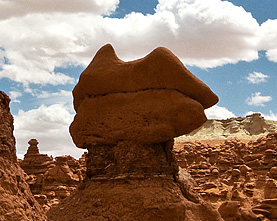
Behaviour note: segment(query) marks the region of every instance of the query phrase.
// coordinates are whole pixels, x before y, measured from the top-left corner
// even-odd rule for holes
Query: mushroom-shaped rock
[[[90,64],[81,75],[78,83],[73,90],[74,102],[74,107],[77,113],[73,122],[70,127],[70,132],[74,142],[78,148],[84,148],[106,144],[116,144],[120,141],[127,140],[143,144],[147,144],[164,142],[182,134],[186,134],[201,126],[207,120],[203,110],[211,106],[218,102],[218,97],[201,81],[192,74],[172,52],[165,48],[161,47],[157,48],[144,58],[129,62],[125,62],[119,59],[111,45],[107,44],[99,50]]]
[[[81,75],[78,83],[73,91],[75,109],[77,113],[70,127],[70,132],[76,147],[88,149],[86,165],[87,167],[83,190],[77,191],[73,199],[70,195],[59,208],[69,207],[69,209],[62,211],[57,208],[53,209],[48,217],[54,217],[56,209],[62,219],[73,219],[78,213],[78,219],[98,220],[104,217],[113,220],[221,220],[219,214],[195,195],[189,182],[178,173],[178,167],[172,152],[174,137],[188,133],[202,125],[207,120],[203,110],[213,105],[218,101],[217,96],[202,82],[189,72],[178,58],[165,48],[158,48],[142,59],[129,62],[120,61],[111,45],[105,45],[98,52],[90,64]],[[90,207],[76,207],[78,197]]]

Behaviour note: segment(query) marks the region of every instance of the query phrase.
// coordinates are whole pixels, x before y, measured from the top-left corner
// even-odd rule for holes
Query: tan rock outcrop
[[[11,221],[20,220],[24,221],[35,220],[47,220],[43,210],[33,196],[26,181],[26,175],[22,169],[21,169],[16,160],[16,156],[15,139],[13,135],[13,118],[10,113],[9,104],[10,100],[4,92],[0,92],[0,129],[1,133],[0,156],[0,220]]]
[[[206,120],[204,109],[213,105],[218,101],[217,96],[202,82],[190,73],[175,55],[165,48],[157,48],[144,58],[130,62],[122,62],[116,55],[111,45],[105,45],[99,50],[91,63],[81,75],[78,83],[73,92],[76,115],[70,127],[70,132],[76,147],[88,149],[87,162],[87,178],[80,189],[67,198],[58,206],[48,211],[49,220],[56,220],[57,214],[64,219],[77,217],[82,220],[100,220],[104,219],[113,220],[221,220],[219,214],[191,189],[193,184],[185,173],[180,173],[172,152],[174,137],[190,132],[203,124]]]
[[[277,131],[277,121],[267,120],[262,117],[260,113],[254,113],[256,114],[249,115],[244,118],[240,117],[236,118],[232,118],[225,120],[216,120],[210,119],[206,122],[199,128],[193,131],[187,135],[176,138],[176,142],[185,142],[197,140],[224,140],[232,138],[237,138],[241,140],[255,140],[260,137],[265,136],[269,133]],[[267,141],[269,145],[273,141]]]

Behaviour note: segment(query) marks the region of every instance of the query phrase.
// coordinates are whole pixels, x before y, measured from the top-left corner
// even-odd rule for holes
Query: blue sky
[[[106,43],[112,43],[119,57],[126,61],[143,57],[158,46],[165,46],[178,56],[191,72],[207,84],[221,98],[217,105],[206,111],[207,117],[221,119],[238,116],[243,116],[255,112],[261,112],[266,119],[277,120],[277,93],[275,89],[277,81],[277,0],[231,0],[227,1],[213,0],[144,0],[140,1],[130,0],[73,0],[69,3],[65,0],[29,0],[27,5],[20,0],[1,0],[0,5],[0,89],[7,93],[11,98],[11,111],[14,116],[18,155],[22,157],[26,151],[28,139],[35,138],[39,139],[41,152],[54,155],[69,154],[78,157],[83,151],[74,147],[68,132],[68,128],[75,114],[73,109],[71,92],[78,80],[80,74],[89,63],[98,49]]]

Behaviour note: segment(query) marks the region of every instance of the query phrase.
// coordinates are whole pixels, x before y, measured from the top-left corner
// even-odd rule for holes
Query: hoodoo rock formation
[[[85,154],[79,161],[70,156],[60,156],[55,158],[55,162],[52,157],[50,157],[46,154],[39,154],[38,142],[36,139],[32,139],[28,142],[30,146],[29,145],[27,152],[24,156],[24,158],[19,164],[28,176],[26,180],[32,192],[37,200],[41,205],[45,211],[49,210],[53,205],[58,204],[60,200],[70,195],[70,193],[76,189],[78,185],[83,179],[85,171]]]
[[[10,112],[9,105],[10,99],[5,93],[0,91],[0,130],[1,134],[0,137],[1,141],[0,146],[0,220],[11,221],[20,220],[24,221],[31,220],[47,220],[43,210],[33,196],[26,181],[26,175],[20,167],[17,162],[15,143],[15,139],[13,135],[13,118]]]
[[[159,47],[144,58],[135,61],[125,62],[119,59],[111,45],[105,45],[98,52],[90,64],[82,74],[73,92],[76,115],[70,127],[70,132],[76,147],[88,149],[87,162],[87,178],[79,190],[75,192],[56,207],[51,209],[48,213],[49,220],[74,220],[74,216],[80,220],[214,220],[221,220],[219,213],[192,191],[193,183],[188,173],[180,171],[172,154],[173,138],[188,133],[202,125],[206,120],[204,109],[213,106],[218,100],[217,96],[202,82],[189,72],[177,57],[167,49]]]
[[[37,144],[38,146],[38,142],[36,139],[32,139],[27,143],[31,146],[29,146],[26,154],[25,153],[24,158],[21,162],[20,165],[27,174],[32,174],[37,176],[41,174],[43,174],[42,175],[52,167],[55,166],[54,163],[53,158],[48,156],[47,154],[40,154],[39,151]]]

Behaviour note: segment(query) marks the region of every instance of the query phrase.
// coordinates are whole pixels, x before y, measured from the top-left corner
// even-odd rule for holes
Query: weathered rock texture
[[[43,210],[33,196],[26,181],[26,175],[17,163],[15,143],[15,139],[13,135],[13,118],[10,113],[9,104],[10,100],[5,93],[0,91],[0,129],[1,133],[0,156],[0,220],[14,221],[17,220],[47,220]]]
[[[225,140],[231,138],[237,138],[243,140],[253,140],[257,139],[262,136],[266,136],[269,133],[277,131],[277,122],[272,120],[267,120],[262,117],[260,113],[256,113],[245,117],[232,118],[225,120],[209,120],[205,123],[199,128],[186,135],[178,137],[174,140],[177,142],[184,142],[192,140],[192,141],[197,140],[208,140],[223,139]]]
[[[17,161],[15,145],[15,139],[13,135],[14,126],[13,125],[13,117],[10,113],[9,104],[10,100],[9,98],[4,92],[0,91],[0,106],[1,110],[0,115],[0,134],[1,132],[0,141],[1,146],[0,151],[0,156],[13,162]]]
[[[254,141],[244,141],[237,139],[232,139],[224,141],[214,140],[198,141],[182,143],[175,143],[174,152],[179,165],[188,171],[195,180],[197,184],[194,189],[207,201],[209,201],[218,208],[224,220],[277,220],[277,132],[273,132]]]
[[[158,48],[142,59],[130,62],[123,62],[116,55],[111,45],[106,45],[99,50],[91,63],[81,75],[80,79],[73,92],[76,115],[70,127],[70,133],[77,147],[88,149],[87,162],[87,179],[79,190],[69,197],[57,207],[50,210],[47,215],[52,220],[60,220],[56,218],[58,214],[63,219],[73,220],[77,217],[82,220],[220,220],[220,215],[191,190],[193,185],[189,177],[180,172],[172,154],[173,138],[182,134],[190,132],[203,124],[206,120],[204,109],[213,105],[218,101],[217,96],[202,82],[190,73],[175,55],[165,48]]]
[[[70,133],[77,147],[84,148],[91,146],[111,144],[116,145],[119,141],[128,140],[144,144],[165,142],[177,136],[188,133],[202,125],[207,120],[203,110],[215,104],[218,100],[217,96],[202,82],[189,72],[175,55],[165,48],[158,48],[142,59],[130,62],[123,62],[116,55],[114,50],[111,45],[106,45],[99,50],[91,63],[81,75],[78,83],[73,91],[74,101],[74,106],[77,113],[73,122],[70,127]]]

